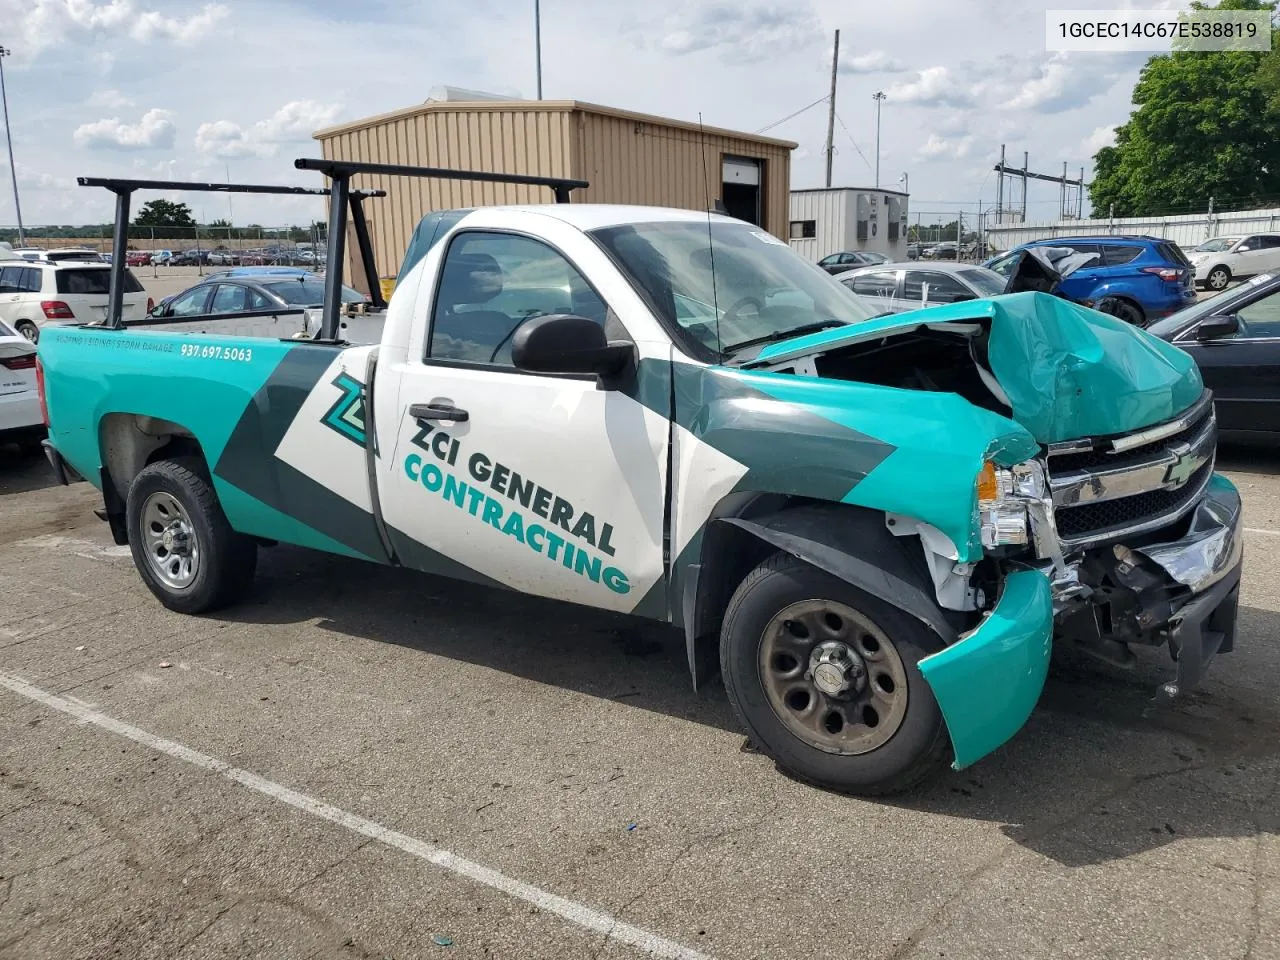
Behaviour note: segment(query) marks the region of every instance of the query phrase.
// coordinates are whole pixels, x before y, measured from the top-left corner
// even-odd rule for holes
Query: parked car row
[[[180,251],[167,250],[134,250],[128,252],[126,261],[129,266],[178,266],[215,265],[219,266],[266,265],[312,266],[324,263],[324,253],[308,248],[271,247],[240,250],[234,250],[223,247],[209,248],[192,248]]]

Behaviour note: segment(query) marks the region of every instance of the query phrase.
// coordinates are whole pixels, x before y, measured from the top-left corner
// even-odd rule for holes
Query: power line
[[[872,166],[852,136],[852,135],[837,112],[836,118],[841,128],[846,134],[855,149],[868,167],[869,171],[872,171]]]
[[[757,130],[755,134],[762,134],[800,115],[818,105],[828,101],[830,97],[824,96],[800,109],[784,117]]]

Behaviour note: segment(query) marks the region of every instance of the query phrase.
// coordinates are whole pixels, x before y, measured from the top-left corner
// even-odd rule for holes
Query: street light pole
[[[542,88],[542,69],[541,46],[540,15],[540,0],[534,0],[535,26],[535,43],[537,99],[541,101],[543,97]]]
[[[880,128],[881,106],[882,101],[886,99],[886,95],[882,91],[878,91],[872,96],[876,103],[876,153],[875,176],[875,186],[878,188],[880,184]]]
[[[3,112],[9,160],[17,220],[20,246],[25,247],[25,235],[20,206],[16,169],[13,156],[12,139],[7,106],[7,93],[5,87],[3,71],[3,58],[12,54],[8,48],[0,47],[0,100],[3,104]]]

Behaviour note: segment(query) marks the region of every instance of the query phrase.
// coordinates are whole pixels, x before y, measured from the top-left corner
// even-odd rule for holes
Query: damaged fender
[[[926,592],[908,558],[903,545],[885,531],[882,515],[851,508],[839,511],[824,505],[791,509],[758,519],[726,518],[721,522],[733,524],[774,546],[897,607],[925,623],[947,644],[956,639],[956,631],[944,618],[930,591]]]
[[[1021,570],[1009,574],[996,606],[978,627],[947,648],[920,661],[919,667],[941,708],[953,745],[955,770],[967,767],[1007,742],[1026,723],[1042,692],[1050,660],[1053,625],[1052,593],[1049,580],[1037,570]]]

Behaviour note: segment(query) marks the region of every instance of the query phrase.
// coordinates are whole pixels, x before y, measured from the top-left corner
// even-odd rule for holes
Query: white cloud
[[[86,102],[87,106],[108,109],[119,109],[134,106],[135,101],[115,89],[102,89],[94,92]]]
[[[958,137],[948,138],[931,133],[925,143],[918,148],[915,156],[920,160],[929,160],[949,158],[960,159],[967,157],[971,150],[975,137],[967,135]]]
[[[1112,125],[1096,127],[1091,134],[1085,138],[1080,147],[1082,155],[1091,158],[1103,147],[1114,146],[1116,142],[1116,126]]]
[[[946,66],[933,66],[918,72],[914,79],[892,85],[885,91],[890,102],[913,104],[924,106],[945,106],[965,108],[977,105],[977,94],[981,92],[981,84],[969,83],[970,78],[959,76]]]
[[[78,145],[91,148],[130,150],[172,148],[175,140],[176,128],[171,111],[157,108],[146,111],[137,124],[127,124],[115,116],[80,125],[74,132],[73,137]]]
[[[207,3],[189,16],[167,16],[157,10],[143,7],[135,0],[0,0],[0,21],[5,23],[17,57],[29,61],[44,50],[81,38],[94,37],[127,37],[143,43],[159,40],[168,40],[181,44],[189,44],[206,36],[213,27],[229,15],[229,9],[220,3]]]
[[[666,18],[660,29],[659,49],[668,54],[679,56],[710,50],[718,50],[723,60],[730,63],[753,63],[809,47],[819,42],[825,31],[821,21],[807,3],[789,5],[761,4],[740,6],[729,3],[705,3]]]
[[[908,68],[903,62],[880,50],[861,54],[841,53],[838,67],[839,73],[852,75],[882,73],[896,73],[905,72]],[[826,59],[830,61],[830,50]]]
[[[257,122],[247,129],[232,121],[220,120],[201,124],[196,133],[195,146],[203,153],[225,158],[252,156],[267,157],[274,156],[280,145],[307,141],[316,130],[333,123],[342,109],[340,104],[324,104],[309,100],[287,102],[269,118]]]

